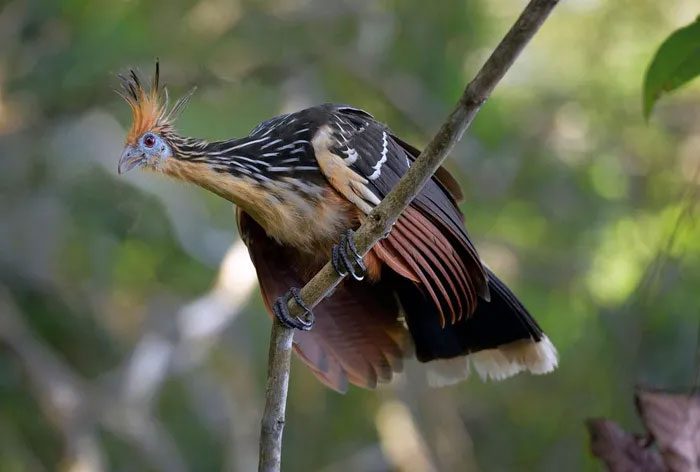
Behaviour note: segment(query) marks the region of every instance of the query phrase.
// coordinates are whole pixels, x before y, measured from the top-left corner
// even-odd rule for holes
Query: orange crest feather
[[[123,90],[116,92],[126,100],[132,111],[132,124],[127,136],[127,143],[134,144],[142,134],[148,131],[159,133],[169,128],[190,99],[196,88],[191,89],[186,95],[180,98],[169,111],[168,106],[168,96],[167,89],[161,89],[159,81],[159,63],[156,61],[156,69],[149,90],[145,89],[136,72],[131,69],[128,76],[119,75]]]

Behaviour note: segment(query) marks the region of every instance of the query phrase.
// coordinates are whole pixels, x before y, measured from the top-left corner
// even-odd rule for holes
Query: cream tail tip
[[[470,367],[469,356],[462,356],[450,359],[438,359],[427,363],[427,370],[426,372],[428,384],[432,387],[443,387],[455,384],[467,378],[470,372]]]
[[[539,342],[534,342],[530,340],[522,340],[500,346],[495,349],[484,350],[462,357],[432,361],[428,363],[427,378],[429,385],[436,387],[451,385],[467,378],[470,371],[470,363],[483,380],[502,380],[524,371],[539,375],[549,373],[556,369],[558,362],[558,355],[555,347],[547,337],[543,336]]]

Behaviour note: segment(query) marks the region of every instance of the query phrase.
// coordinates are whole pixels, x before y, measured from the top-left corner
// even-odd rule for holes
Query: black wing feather
[[[332,151],[341,156],[349,156],[348,150],[355,150],[356,158],[348,164],[355,172],[367,179],[367,186],[379,199],[383,199],[398,182],[418,156],[419,151],[394,136],[386,126],[372,119],[370,115],[353,109],[350,113],[345,107],[333,110],[328,121],[334,135],[337,145]],[[485,270],[464,226],[463,216],[457,206],[455,197],[447,187],[457,187],[453,179],[446,185],[434,176],[426,184],[411,204],[430,220],[436,227],[441,228],[449,235],[454,249],[458,252],[466,267],[469,277],[477,292],[483,298],[488,299],[488,278]]]

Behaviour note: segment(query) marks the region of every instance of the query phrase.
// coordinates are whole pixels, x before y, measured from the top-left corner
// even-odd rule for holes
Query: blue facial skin
[[[127,172],[137,166],[142,167],[156,169],[161,165],[164,160],[172,156],[172,150],[162,137],[152,132],[147,132],[141,136],[135,146],[127,145],[124,150],[119,161],[118,170],[120,174]]]

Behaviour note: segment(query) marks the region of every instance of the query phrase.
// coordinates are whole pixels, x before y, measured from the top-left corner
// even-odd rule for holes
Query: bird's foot
[[[293,287],[285,294],[276,300],[273,307],[273,313],[283,326],[292,329],[298,329],[304,331],[308,331],[314,326],[314,315],[310,308],[306,305],[301,296],[299,288]],[[301,316],[294,316],[289,312],[288,303],[292,299],[305,311]]]
[[[343,234],[338,244],[334,245],[332,251],[331,263],[338,274],[342,276],[350,274],[354,279],[359,281],[364,279],[367,269],[362,258],[357,249],[354,242],[354,230],[348,229]]]

